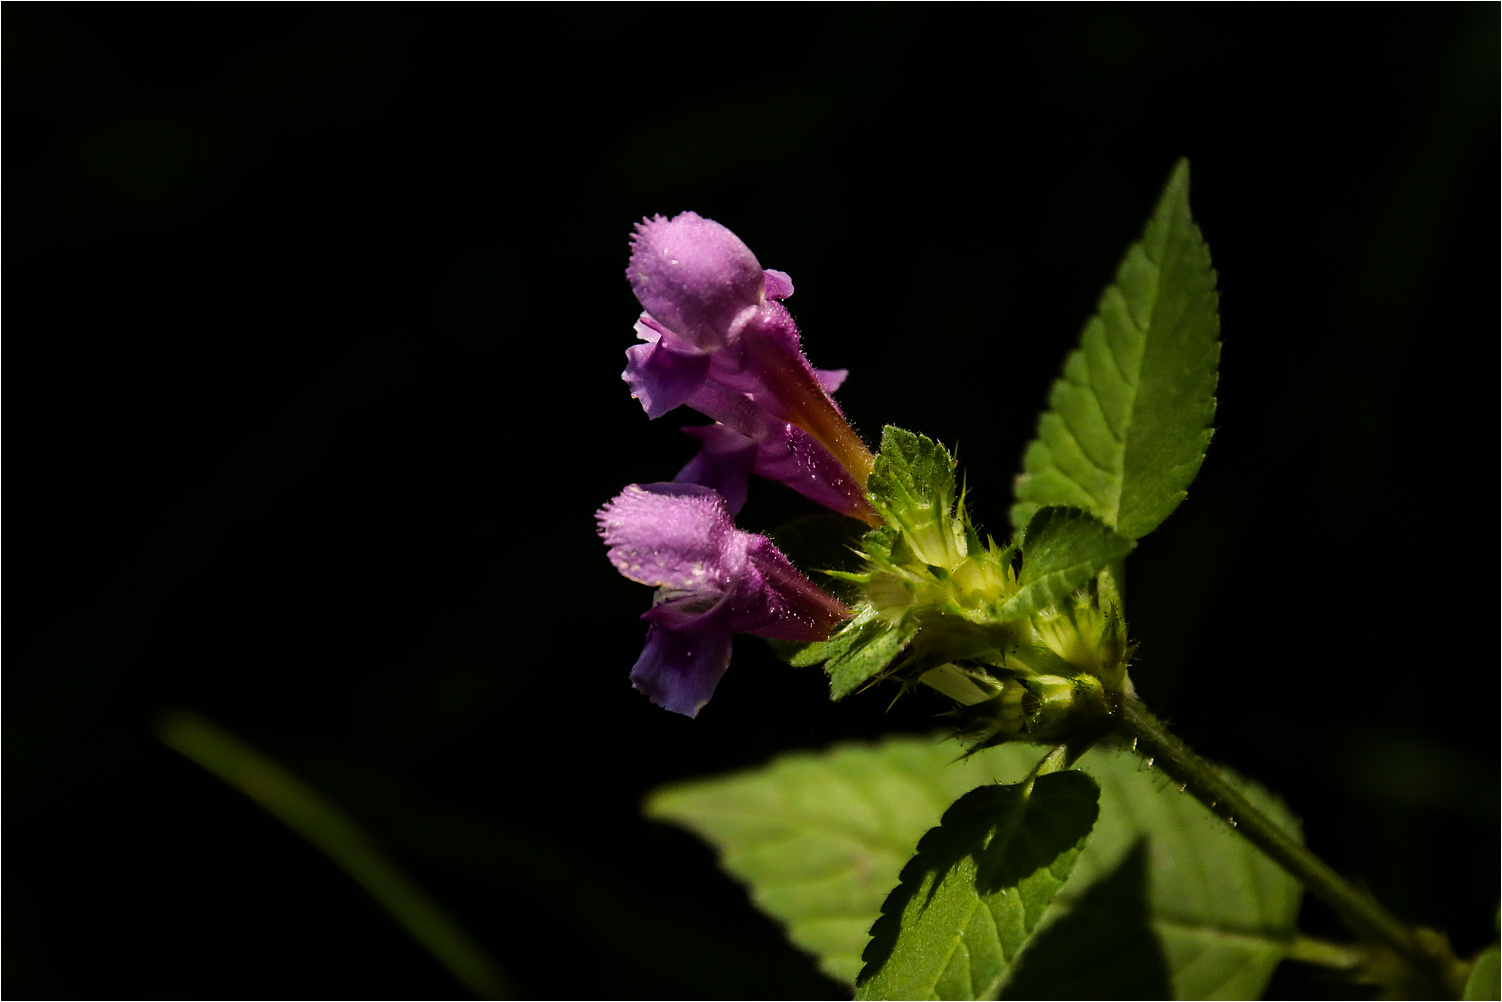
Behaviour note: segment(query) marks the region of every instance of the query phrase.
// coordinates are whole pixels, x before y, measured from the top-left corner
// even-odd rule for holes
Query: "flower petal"
[[[696,347],[713,351],[729,343],[762,301],[765,274],[751,250],[730,230],[693,212],[684,212],[670,220],[657,216],[636,225],[627,276],[640,303],[658,321]]]
[[[751,318],[735,351],[722,351],[714,355],[707,378],[746,396],[760,408],[785,421],[790,417],[785,402],[788,397],[799,398],[811,391],[822,394],[808,362],[801,350],[799,333],[791,316],[781,304],[769,301]]]
[[[813,641],[827,639],[833,628],[851,615],[851,610],[824,592],[798,571],[767,537],[753,534],[748,545],[748,564],[740,585],[730,602],[734,612],[731,625],[735,632],[745,632],[774,639]]]
[[[859,518],[867,510],[862,487],[823,445],[802,429],[755,409],[742,395],[727,393],[709,380],[691,402],[696,409],[716,412],[711,416],[738,418],[742,425],[733,428],[724,423],[683,428],[684,432],[704,442],[706,446],[675,476],[675,482],[697,483],[714,489],[726,498],[732,513],[738,513],[747,498],[749,473],[774,480],[833,510]]]
[[[861,486],[827,449],[801,428],[788,423],[780,423],[758,442],[752,470],[757,475],[783,483],[809,498],[836,511],[857,517],[865,510],[864,492]]]
[[[633,685],[658,705],[671,711],[694,717],[711,698],[730,661],[732,647],[729,604],[723,602],[696,618],[694,627],[686,629],[667,628],[654,623],[649,626],[646,644],[630,675]]]
[[[781,300],[789,297],[793,294],[794,288],[790,277],[787,273],[773,269],[765,269],[765,297],[769,299]]]
[[[645,342],[626,349],[628,364],[621,376],[630,388],[632,397],[640,401],[649,418],[654,419],[686,402],[703,384],[713,356],[682,345],[674,337],[661,335],[645,315],[636,326],[638,336]]]
[[[631,485],[596,513],[602,537],[610,548],[609,559],[625,577],[640,583],[687,591],[728,593],[744,569],[747,534],[736,530],[725,500],[708,487],[681,483]]]
[[[838,390],[848,376],[849,369],[829,370],[813,369],[814,373],[819,384],[828,394],[832,394]]]
[[[745,503],[749,490],[749,477],[757,458],[758,442],[723,424],[684,427],[683,432],[702,442],[702,450],[674,477],[674,482],[699,484],[712,489],[724,497],[732,514],[738,513]]]

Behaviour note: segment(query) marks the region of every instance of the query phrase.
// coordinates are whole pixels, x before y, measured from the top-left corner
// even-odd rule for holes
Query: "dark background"
[[[1221,275],[1224,350],[1217,437],[1190,499],[1129,563],[1138,688],[1197,748],[1266,781],[1304,817],[1309,843],[1408,919],[1444,928],[1467,955],[1491,939],[1498,896],[1497,429],[1498,10],[1495,5],[1307,8],[649,7],[490,8],[11,5],[4,15],[8,410],[5,991],[15,997],[451,996],[461,991],[328,861],[232,790],[154,741],[150,722],[166,706],[195,708],[280,760],[359,820],[482,941],[527,995],[546,997],[838,997],[689,836],[639,819],[641,796],[662,781],[756,764],[778,751],[933,725],[934,706],[869,693],[832,707],[818,673],[782,667],[759,640],[743,639],[715,700],[695,722],[657,710],[627,684],[650,594],[610,570],[591,513],[626,484],[669,478],[694,450],[679,413],[649,424],[618,378],[637,309],[622,275],[632,220],[691,208],[725,223],[798,284],[792,307],[814,363],[853,371],[840,400],[869,440],[890,422],[957,444],[980,523],[1004,534],[1011,478],[1051,379],[1179,155],[1194,163],[1193,203]],[[740,523],[760,531],[806,509],[784,488],[759,483]],[[1286,965],[1272,994],[1351,993]],[[1327,911],[1307,905],[1306,929],[1341,936]]]

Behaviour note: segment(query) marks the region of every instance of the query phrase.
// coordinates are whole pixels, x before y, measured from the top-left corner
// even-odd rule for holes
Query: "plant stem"
[[[251,798],[334,861],[459,981],[481,999],[514,997],[514,989],[504,974],[443,909],[394,865],[358,825],[282,766],[200,715],[185,709],[172,709],[160,715],[155,729],[163,742]]]
[[[1456,960],[1441,954],[1436,944],[1392,916],[1380,903],[1335,872],[1294,837],[1277,826],[1219,774],[1215,768],[1176,737],[1130,692],[1121,703],[1120,730],[1132,739],[1135,752],[1171,778],[1327,904],[1358,934],[1393,951],[1431,986],[1449,997],[1459,997],[1461,985],[1453,983]]]
[[[1029,779],[1035,779],[1039,777],[1061,771],[1069,765],[1068,754],[1068,745],[1060,744],[1052,749],[1035,767]]]
[[[1360,968],[1367,960],[1365,949],[1319,939],[1299,934],[1289,944],[1288,959],[1337,970],[1350,971]]]

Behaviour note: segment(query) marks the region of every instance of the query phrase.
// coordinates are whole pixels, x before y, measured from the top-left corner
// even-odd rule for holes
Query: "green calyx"
[[[981,535],[971,521],[955,477],[955,461],[943,444],[889,425],[867,485],[869,500],[885,524],[866,533],[860,543],[861,570],[825,572],[859,587],[856,616],[829,640],[791,651],[794,665],[824,663],[836,699],[882,676],[896,678],[905,688],[922,683],[955,700],[962,734],[978,748],[1012,739],[1056,743],[1095,733],[1114,710],[1125,685],[1128,650],[1119,601],[1108,568],[1135,545],[1085,511],[1057,507],[1040,509],[1018,541],[1004,547]]]
[[[994,690],[984,701],[962,703],[956,710],[960,733],[972,752],[1010,740],[1087,746],[1107,730],[1128,685],[1126,668],[1129,652],[1123,621],[1109,598],[1102,607],[1101,589],[1081,589],[1059,603],[1031,615],[1027,621],[1029,646],[1017,649]],[[921,681],[938,688],[927,674]]]
[[[945,447],[923,436],[890,426],[884,429],[881,449],[867,485],[869,499],[886,524],[865,535],[860,548],[867,565],[862,573],[841,575],[862,585],[865,596],[877,613],[897,628],[916,618],[930,621],[948,615],[985,630],[1008,622],[1000,610],[1018,591],[1014,546],[999,548],[993,539],[981,540],[967,513],[962,490],[957,494],[953,459]]]

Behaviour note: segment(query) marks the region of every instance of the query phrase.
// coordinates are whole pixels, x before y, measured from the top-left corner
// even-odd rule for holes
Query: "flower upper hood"
[[[702,351],[716,351],[732,342],[763,303],[766,291],[765,272],[750,249],[730,230],[689,210],[668,220],[660,215],[636,224],[627,276],[640,303],[652,318],[687,344]]]

